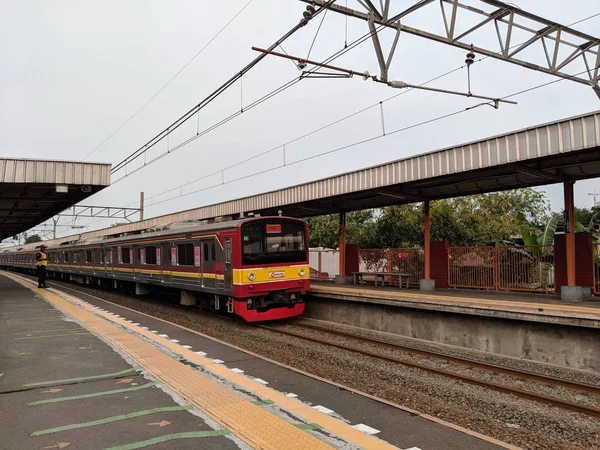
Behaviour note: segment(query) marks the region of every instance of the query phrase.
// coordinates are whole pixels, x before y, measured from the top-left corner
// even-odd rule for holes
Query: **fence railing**
[[[449,268],[448,272],[449,276],[449,284],[451,287],[472,288],[494,289],[495,285],[495,252],[494,247],[450,247],[448,259]]]
[[[541,245],[539,246],[519,246],[497,247],[497,289],[504,290],[536,291],[541,292],[555,292],[554,267],[554,245]]]
[[[387,249],[359,249],[359,271],[405,273],[410,275],[408,282],[417,286],[424,277],[424,250],[421,248],[389,248]]]
[[[450,247],[449,252],[449,286],[454,287],[522,291],[549,292],[555,291],[554,272],[554,245],[543,245],[541,246],[470,247]]]
[[[313,279],[332,279],[340,273],[339,268],[339,250],[311,250],[309,254],[310,258],[309,260],[310,268],[310,277]]]
[[[593,281],[594,279],[593,286],[594,294],[600,295],[600,243],[592,244],[593,260],[594,265],[593,270],[594,276]]]

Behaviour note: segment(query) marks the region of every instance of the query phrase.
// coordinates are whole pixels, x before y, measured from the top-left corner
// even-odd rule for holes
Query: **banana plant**
[[[555,235],[558,223],[558,216],[555,216],[550,219],[544,228],[543,232],[539,234],[533,232],[533,226],[528,222],[523,213],[518,213],[515,218],[516,223],[520,226],[523,241],[526,246],[546,246],[554,244],[554,235]]]
[[[597,230],[595,224],[600,221],[600,212],[596,212],[590,219],[590,221],[587,227],[582,224],[578,221],[575,222],[575,232],[587,232],[591,235],[593,244],[596,244],[596,255],[599,259],[600,257],[600,240],[600,231]]]

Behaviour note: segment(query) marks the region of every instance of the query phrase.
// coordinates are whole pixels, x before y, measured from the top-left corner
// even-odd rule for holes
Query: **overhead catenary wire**
[[[387,137],[419,127],[465,113],[473,109],[473,107],[469,108],[465,108],[448,113],[388,132],[385,134],[380,134],[324,152],[287,163],[284,167],[287,167],[328,155],[360,145]],[[220,183],[195,190],[176,196],[165,199],[157,202],[153,202],[150,206],[154,206],[180,198],[206,191],[223,185],[245,180],[256,176],[265,174],[283,168],[283,164],[278,166],[260,171]],[[503,99],[514,97],[528,92],[567,80],[565,78],[561,78],[545,83],[541,84],[501,97]],[[575,77],[580,75],[586,71],[571,76]],[[488,102],[476,106],[479,106],[490,103]]]
[[[153,95],[124,122],[97,146],[92,151],[86,155],[83,159],[86,160],[102,147],[107,142],[114,136],[132,120],[147,106],[169,85],[201,54],[202,54],[207,47],[222,34],[222,33],[254,0],[249,0],[213,37],[212,37],[190,60],[189,60]]]
[[[246,73],[256,66],[260,61],[266,57],[266,54],[260,54],[199,103],[146,143],[117,164],[111,169],[111,173],[116,173],[124,167],[135,160],[141,155],[149,150],[164,138],[175,131],[197,113],[217,98]],[[304,18],[269,47],[270,51],[280,45],[297,31],[308,23],[308,19]],[[311,19],[326,9],[337,0],[329,0],[324,6],[315,11],[312,15]]]
[[[276,146],[238,162],[173,188],[154,195],[149,198],[154,198],[190,185],[216,175],[222,172],[238,166],[260,157],[319,132],[378,106],[383,103],[390,101],[415,89],[416,88],[409,88],[406,90],[394,95],[352,113],[284,143]],[[454,73],[466,67],[466,63],[462,65],[417,85],[424,86]],[[579,20],[567,26],[570,26],[581,23],[596,17],[600,16],[600,12]],[[372,33],[367,33],[350,45],[353,45],[372,34]],[[485,56],[474,61],[474,63],[483,61],[491,57]],[[523,44],[518,42],[509,48],[513,48]],[[286,54],[288,53],[281,48]],[[330,56],[326,61],[330,60]]]
[[[322,62],[324,63],[330,62],[369,39],[375,33],[377,33],[383,29],[385,25],[379,25],[373,32],[369,32],[359,38],[348,46],[346,45],[341,49]],[[194,180],[171,190],[166,191],[156,195],[161,195],[215,175],[231,168],[279,149],[281,144],[271,149],[246,159],[245,160]],[[286,143],[285,145],[292,143],[309,135],[317,132],[334,125],[363,112],[377,106],[379,102],[342,118],[327,125]],[[233,115],[209,128],[202,133],[185,141],[175,149],[178,149],[188,144],[200,136],[219,127],[240,114],[233,114]],[[449,75],[459,70],[463,69],[467,65],[463,65],[431,79],[416,86],[425,86],[425,85]],[[411,87],[406,90],[382,101],[385,102],[394,99],[415,89]],[[595,13],[573,23],[575,24],[580,23],[600,15],[600,13]],[[479,62],[486,60],[490,56],[485,56],[474,61]],[[127,174],[126,177],[142,169],[141,167]],[[163,158],[165,155],[161,155],[150,162],[153,162]],[[266,96],[272,96],[272,93],[281,89],[279,87]],[[518,43],[510,47],[510,49],[522,44]],[[295,84],[297,78],[288,82]],[[118,182],[124,178],[124,176],[115,181]],[[308,72],[314,72],[315,68]],[[279,47],[286,53],[280,45]]]
[[[232,120],[241,114],[257,106],[290,87],[298,82],[302,79],[302,75],[294,78],[285,83],[259,99],[249,105],[242,111],[238,110],[219,122],[210,126],[201,132],[197,131],[197,134],[187,139],[170,150],[161,154],[139,167],[131,171],[127,171],[127,163],[123,166],[126,170],[126,174],[114,181],[112,185],[117,183],[138,172],[148,166],[194,141],[200,137]],[[331,62],[364,42],[375,32],[378,32],[385,27],[382,25],[372,32],[368,32],[360,38],[355,41],[348,47],[340,50],[323,61],[323,63]],[[135,159],[140,155],[145,153],[151,147],[142,147],[143,152],[138,154]],[[312,73],[318,69],[315,68],[303,73]],[[156,140],[153,145],[161,141],[165,136]],[[112,174],[118,169],[113,168]]]
[[[169,190],[156,194],[149,198],[150,201],[157,197],[192,184],[215,175],[276,150],[283,147],[281,145],[273,148],[217,171]],[[312,131],[304,134],[282,145],[284,146],[297,141],[335,125],[379,105],[381,101],[357,111]],[[288,165],[294,164],[325,155],[375,139],[383,137],[379,136],[373,138],[329,151],[287,164]],[[534,86],[525,90],[503,97],[508,98],[562,81],[565,79],[559,79],[540,85]],[[435,118],[409,127],[408,129],[423,125],[455,115],[465,112],[467,110],[461,110],[453,113]],[[465,67],[465,65],[458,67],[433,78],[419,85],[425,85],[449,75]],[[151,206],[157,205],[173,199],[188,195],[216,187],[217,185],[197,190],[182,195],[158,202],[153,202]],[[568,26],[575,25],[591,19],[600,16],[600,12],[584,18]],[[387,102],[407,93],[412,89],[407,90],[394,95],[382,101]],[[264,173],[264,171],[229,181],[223,184],[234,182]],[[346,43],[344,48],[337,52],[325,61],[330,61],[337,58],[347,47]],[[372,33],[368,33],[355,41],[353,47],[362,43],[364,38],[369,38]],[[386,134],[386,136],[406,130],[407,129],[399,129]],[[476,60],[475,62],[480,62],[490,57],[486,56]],[[100,222],[107,219],[101,219],[91,223],[89,225]],[[267,172],[281,168],[280,166],[272,169],[268,169]],[[126,206],[130,206],[138,202],[132,202]],[[510,47],[512,48],[521,44],[516,44]],[[374,31],[378,32],[382,27]],[[572,76],[577,76],[584,72]],[[285,52],[281,46],[279,47]],[[214,129],[214,126],[209,129]],[[232,120],[228,118],[227,121]]]

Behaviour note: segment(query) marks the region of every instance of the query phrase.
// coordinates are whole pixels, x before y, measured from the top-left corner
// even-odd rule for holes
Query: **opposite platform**
[[[309,295],[318,298],[330,298],[358,302],[377,303],[410,308],[511,319],[535,322],[560,324],[600,329],[600,301],[586,302],[585,306],[566,304],[548,296],[515,294],[508,292],[488,294],[480,291],[454,291],[442,290],[425,293],[418,291],[388,287],[337,285],[321,282],[311,282]]]
[[[0,276],[2,320],[10,321],[10,330],[3,326],[4,339],[14,341],[2,350],[14,358],[29,358],[26,364],[14,359],[8,366],[2,384],[2,410],[11,410],[1,436],[23,444],[7,448],[37,448],[69,442],[72,448],[141,448],[152,443],[159,448],[209,447],[208,439],[214,442],[214,448],[350,448],[496,449],[510,446],[429,420],[351,393],[202,338],[187,330],[90,298],[83,300],[55,290],[33,292],[24,287],[28,282],[22,280],[17,284]],[[102,388],[99,392],[120,391],[125,383],[136,383],[135,390],[96,395],[95,383],[114,383],[129,378],[115,389]],[[62,314],[37,296],[37,292],[69,316],[80,322],[85,328],[66,321]],[[305,397],[316,397],[327,401],[330,410],[315,402],[300,401]],[[129,403],[134,396],[141,396],[140,401],[153,401],[133,409]],[[98,334],[131,363],[126,362],[93,334]],[[30,423],[30,408],[38,408],[37,423]],[[45,402],[46,397],[76,397],[69,400]],[[61,360],[52,358],[55,347],[62,349]],[[202,347],[204,351],[196,352],[184,343]],[[187,419],[171,418],[165,414],[183,414]],[[160,443],[162,439],[180,439],[177,443]],[[271,380],[278,390],[266,386],[264,379]],[[95,351],[91,358],[80,357],[87,351]],[[113,431],[113,427],[123,427],[124,435]],[[44,341],[38,353],[34,341]],[[37,382],[49,382],[43,385],[21,386]],[[139,364],[143,375],[132,371]],[[158,409],[170,407],[183,408],[174,411]],[[175,422],[183,428],[173,433]],[[26,342],[30,345],[26,350],[18,347]],[[71,389],[89,389],[81,394]],[[166,399],[161,403],[149,395]],[[34,316],[28,307],[39,309]],[[73,330],[61,331],[65,324]],[[33,338],[16,340],[13,336]],[[207,357],[206,350],[213,356],[221,359]],[[86,338],[92,342],[76,342]]]

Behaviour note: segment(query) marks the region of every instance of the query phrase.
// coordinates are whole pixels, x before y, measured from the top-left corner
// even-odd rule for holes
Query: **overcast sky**
[[[208,1],[0,1],[0,156],[82,160],[157,92],[188,61],[250,0]],[[375,108],[286,146],[287,167],[236,182],[229,181],[283,164],[282,149],[165,195],[156,195],[293,140],[304,134],[399,93],[391,88],[355,77],[351,79],[307,79],[208,134],[87,200],[86,204],[121,206],[137,203],[140,191],[146,191],[148,217],[218,202],[293,185],[509,131],[600,109],[600,101],[589,87],[566,80],[516,97],[519,106],[503,105],[500,109],[482,108],[297,164],[292,162],[381,134],[380,109]],[[256,56],[251,46],[267,47],[298,22],[306,5],[296,0],[255,0],[162,92],[130,122],[89,157],[88,161],[117,163],[183,114]],[[170,148],[195,134],[198,125],[201,131],[259,98],[300,73],[290,61],[269,56],[239,82],[169,139]],[[404,34],[400,38],[389,78],[418,84],[464,64],[465,51]],[[413,91],[384,103],[385,130],[402,128],[476,104],[477,100]],[[472,92],[495,97],[507,95],[556,78],[491,59],[472,65]],[[346,25],[348,44],[368,32],[366,23],[327,13],[310,58],[321,61],[344,47]],[[566,25],[600,12],[600,4],[594,0],[523,0],[512,2],[526,10]],[[370,41],[336,59],[336,65],[377,74],[378,64]],[[282,45],[288,53],[305,57],[321,20],[320,16]],[[442,24],[437,1],[430,8],[406,20],[405,25],[440,31]],[[600,191],[600,181],[592,180],[576,184],[576,205],[592,206],[591,191]],[[466,70],[460,70],[435,82],[432,86],[466,91]],[[600,36],[600,16],[576,25],[575,29]],[[475,44],[498,50],[494,33],[482,32],[474,36]],[[561,185],[544,187],[556,211],[562,208]],[[541,47],[535,47],[522,55],[542,64]],[[108,226],[112,221],[77,220],[79,225],[90,224],[90,229]],[[392,0],[392,12],[400,12],[415,1]],[[165,141],[150,152],[147,162],[168,149]],[[173,196],[220,184],[223,176],[227,183],[170,201]],[[390,30],[380,33],[384,46],[389,46],[394,34]],[[472,22],[466,18],[457,29],[466,30]],[[361,8],[355,0],[348,0],[348,6]],[[74,233],[66,227],[61,229],[61,235]],[[513,43],[526,37],[515,34]]]

